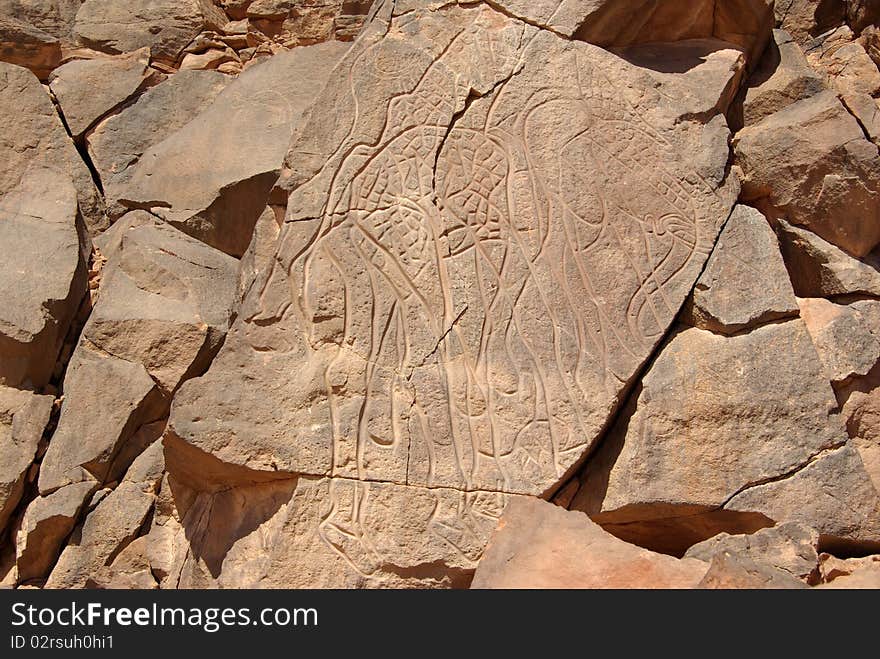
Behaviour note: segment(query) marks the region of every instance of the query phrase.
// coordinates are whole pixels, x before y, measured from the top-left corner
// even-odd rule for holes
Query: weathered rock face
[[[710,565],[693,558],[677,559],[630,545],[610,535],[582,513],[573,512],[533,499],[520,499],[510,503],[504,513],[475,574],[472,587],[481,589],[542,588],[558,589],[631,588],[693,588],[701,581]]]
[[[25,172],[18,186],[0,197],[0,279],[5,283],[0,290],[0,384],[13,386],[44,387],[51,378],[65,335],[86,291],[86,238],[78,220],[76,191],[67,176],[56,171],[37,167]]]
[[[747,496],[756,483],[771,482],[808,467],[817,455],[846,441],[845,429],[832,414],[837,404],[803,320],[767,324],[741,335],[726,337],[695,328],[682,330],[671,339],[643,379],[640,390],[582,476],[582,486],[571,504],[625,539],[635,540],[652,534],[654,521],[660,521],[668,531],[660,535],[657,549],[675,553],[724,529],[750,532],[767,525],[761,508],[738,507],[733,510],[760,515],[737,518],[723,512],[732,500]],[[808,524],[818,521],[806,514],[798,518]],[[777,522],[789,519],[764,515]]]
[[[329,73],[349,47],[339,42],[299,48],[279,55],[249,69],[223,91],[210,106],[182,128],[146,151],[132,171],[129,181],[117,193],[122,204],[134,208],[150,208],[154,213],[193,236],[234,256],[241,256],[249,243],[255,222],[266,205],[269,193],[278,178],[293,128],[321,90]]]
[[[305,0],[0,0],[0,423],[0,587],[99,588],[531,587],[854,588],[876,583],[875,554],[880,551],[880,5],[873,0]]]
[[[766,220],[760,212],[745,206],[737,206],[721,235],[704,273],[697,282],[692,298],[687,306],[684,320],[690,324],[724,334],[729,334],[773,320],[798,315],[798,306],[779,249],[777,239]]]
[[[833,92],[828,91],[795,103],[740,132],[737,137],[736,156],[745,173],[743,192],[745,198],[755,203],[769,215],[782,215],[791,223],[806,227],[855,256],[866,256],[880,241],[880,159],[877,147],[866,139],[860,126]]]
[[[0,537],[4,534],[12,514],[21,499],[29,470],[48,422],[54,399],[50,396],[40,396],[24,391],[0,386],[0,449]]]
[[[145,81],[150,52],[143,50],[124,57],[109,59],[79,60],[70,62],[55,70],[49,78],[50,88],[60,106],[68,129],[75,138],[80,137],[102,117],[132,96]]]
[[[330,479],[331,503],[349,488],[368,517],[376,504],[367,492],[394,482],[431,500],[442,487],[455,496],[549,492],[590,449],[628,381],[661,338],[705,262],[707,250],[730,211],[733,191],[725,181],[726,132],[676,123],[677,107],[628,96],[625,89],[651,79],[650,74],[590,45],[564,40],[482,7],[414,13],[365,35],[337,68],[311,117],[299,126],[288,161],[289,208],[272,264],[244,300],[236,325],[206,377],[183,387],[175,400],[166,448],[170,473],[193,488],[211,491],[299,474]],[[345,559],[364,550],[332,541],[336,531],[373,542],[359,524],[333,503],[308,514],[324,520],[315,531]],[[686,161],[689,143],[718,139],[718,158],[696,173]],[[253,386],[230,395],[217,386],[233,371],[249,373]],[[391,565],[410,557],[388,546],[383,559]],[[735,71],[714,82],[720,94]],[[621,273],[620,261],[630,258],[634,265]],[[407,40],[393,36],[405,27]],[[663,170],[646,166],[662,160]]]
[[[88,151],[101,180],[108,206],[113,216],[124,214],[125,209],[115,202],[125,189],[135,167],[144,152],[181,129],[214,101],[217,96],[233,79],[229,76],[213,71],[181,71],[142,94],[133,104],[112,115],[98,125],[87,135]]]
[[[23,175],[31,166],[42,165],[57,169],[71,178],[76,189],[80,212],[90,231],[95,234],[108,227],[104,211],[104,204],[86,166],[80,158],[49,97],[37,78],[27,69],[0,62],[0,122],[6,127],[0,139],[0,193],[7,193],[20,184]]]
[[[221,29],[226,21],[225,15],[208,0],[150,0],[139,2],[130,2],[126,0],[85,0],[77,12],[75,20],[75,31],[81,42],[91,47],[111,53],[124,53],[148,47],[155,59],[176,61],[183,49],[205,28]]]

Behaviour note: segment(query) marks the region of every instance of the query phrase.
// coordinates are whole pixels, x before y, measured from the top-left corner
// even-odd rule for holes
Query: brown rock
[[[150,207],[154,213],[193,236],[234,256],[241,256],[249,243],[255,222],[265,207],[269,192],[277,179],[293,127],[323,86],[329,72],[347,49],[345,45],[333,43],[302,48],[276,56],[248,70],[218,96],[213,104],[178,131],[145,152],[133,170],[127,186],[117,192],[122,203],[134,207]],[[212,162],[210,169],[201,165]]]
[[[95,488],[92,483],[81,482],[62,488],[47,496],[37,498],[28,505],[16,535],[16,564],[19,583],[46,577],[54,564],[66,539],[74,528],[83,506],[87,502]]]
[[[711,563],[715,557],[727,553],[737,558],[744,558],[785,572],[789,575],[807,582],[816,577],[819,561],[817,551],[819,536],[815,530],[798,523],[785,523],[778,526],[760,530],[750,535],[733,535],[722,533],[692,547],[684,555]]]
[[[22,496],[28,472],[35,458],[40,441],[48,422],[54,400],[51,396],[41,396],[25,391],[0,386],[0,537],[2,537],[13,513]]]
[[[58,39],[65,44],[73,44],[75,39],[72,33],[75,16],[84,0],[0,0],[0,16],[10,17],[27,24]]]
[[[142,449],[155,438],[156,432],[138,433],[167,416],[171,395],[185,379],[196,376],[206,368],[223,339],[235,294],[237,265],[233,259],[163,224],[139,224],[124,220],[110,231],[103,250],[108,258],[97,303],[82,334],[64,381],[65,398],[58,426],[40,470],[40,490],[45,493],[67,484],[91,479],[103,484],[118,479]]]
[[[842,95],[841,99],[848,110],[857,120],[868,137],[876,144],[880,143],[880,99],[875,99],[866,94],[860,93],[849,93]]]
[[[746,126],[756,124],[764,118],[800,100],[808,98],[825,90],[826,86],[821,76],[810,67],[802,50],[793,37],[783,30],[774,30],[773,39],[759,62],[758,66],[749,79],[743,99],[743,111],[742,124]]]
[[[725,334],[731,334],[769,321],[797,315],[798,305],[782,259],[776,237],[763,215],[754,209],[737,205],[728,221],[686,308],[685,323]]]
[[[81,41],[87,46],[110,53],[125,53],[148,47],[154,59],[176,61],[183,50],[205,28],[220,30],[227,20],[223,12],[208,0],[152,0],[147,3],[134,3],[127,0],[85,0],[76,15],[75,31]]]
[[[697,587],[703,589],[806,589],[807,585],[787,572],[774,567],[756,562],[747,556],[740,554],[734,554],[725,550],[715,554],[711,561],[709,569]]]
[[[833,412],[837,403],[802,320],[760,326],[749,333],[727,337],[692,328],[676,333],[660,353],[620,419],[581,475],[582,488],[570,504],[622,538],[672,553],[683,553],[688,547],[721,531],[747,534],[767,525],[766,520],[787,521],[789,517],[769,515],[771,501],[763,508],[736,507],[744,516],[716,512],[753,484],[776,480],[807,466],[819,452],[846,441],[845,431]],[[809,525],[813,516],[795,518]]]
[[[800,298],[798,302],[801,310],[801,314],[829,378],[832,382],[840,383],[854,376],[866,376],[880,359],[880,339],[873,332],[880,332],[880,326],[876,326],[855,307],[837,304],[821,298]]]
[[[164,465],[162,443],[157,441],[135,460],[118,486],[102,499],[87,516],[75,540],[64,549],[46,584],[46,588],[81,588],[87,586],[89,579],[115,558],[135,537],[143,525],[155,503],[157,489],[162,478]]]
[[[107,203],[115,216],[125,212],[116,202],[121,190],[125,189],[135,166],[145,151],[162,141],[184,126],[212,103],[217,96],[232,80],[221,73],[205,71],[181,71],[143,93],[134,103],[109,117],[94,128],[87,136],[89,154],[102,182]]]
[[[149,59],[149,51],[145,49],[122,57],[114,58],[72,61],[55,70],[49,78],[50,88],[59,104],[68,128],[75,139],[79,138],[101,118],[133,96],[145,81]]]
[[[37,28],[10,17],[0,17],[0,60],[28,68],[42,80],[45,80],[51,71],[60,64],[62,56],[61,44],[59,40],[51,35]]]
[[[24,173],[17,187],[0,197],[0,282],[4,283],[0,291],[0,384],[40,388],[48,384],[69,326],[86,291],[86,236],[77,223],[77,192],[66,175],[50,169],[32,168]]]
[[[777,25],[792,34],[798,43],[802,45],[808,43],[815,37],[830,29],[835,28],[843,24],[846,14],[845,0],[824,0],[820,2],[813,0],[775,0],[775,14]]]
[[[475,589],[498,589],[547,588],[552,589],[643,588],[694,588],[705,575],[708,565],[701,561],[689,558],[681,560],[630,545],[608,534],[582,513],[569,511],[533,498],[518,498],[508,505],[477,569],[472,585]]]
[[[871,96],[880,93],[880,71],[859,41],[850,41],[854,37],[848,28],[841,28],[842,32],[839,38],[831,38],[811,50],[808,54],[808,61],[815,69],[826,74],[835,88],[842,94],[863,94]]]
[[[96,235],[108,226],[103,203],[86,165],[82,162],[49,97],[37,78],[27,69],[0,62],[0,123],[5,127],[0,143],[0,194],[6,193],[18,186],[25,172],[32,166],[48,166],[59,170],[70,176],[77,191],[80,212],[92,235]]]
[[[835,94],[829,91],[795,103],[740,132],[736,141],[736,160],[745,173],[742,196],[772,216],[784,215],[790,223],[806,227],[857,257],[867,255],[880,241],[880,159],[877,147],[867,140],[859,124],[846,110]]]
[[[848,22],[856,32],[860,32],[866,27],[872,24],[876,25],[880,23],[880,2],[877,0],[846,0],[846,13]]]
[[[854,294],[880,295],[880,261],[874,255],[860,261],[810,231],[789,224],[781,219],[777,224],[781,248],[796,295],[804,298]]]
[[[859,454],[852,446],[846,445],[822,454],[805,466],[783,479],[753,486],[732,498],[726,505],[729,510],[759,512],[772,519],[798,521],[816,528],[821,536],[821,546],[830,550],[875,549],[880,548],[880,496],[867,473]]]

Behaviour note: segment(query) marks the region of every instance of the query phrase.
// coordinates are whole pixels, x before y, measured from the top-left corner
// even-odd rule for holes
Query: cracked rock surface
[[[880,538],[880,18],[873,3],[746,0],[483,0],[321,0],[159,0],[0,0],[0,176],[0,584],[11,588],[856,588],[876,583]]]

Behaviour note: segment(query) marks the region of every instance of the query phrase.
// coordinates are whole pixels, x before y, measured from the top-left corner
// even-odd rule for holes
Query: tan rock
[[[210,49],[198,54],[194,53],[189,53],[185,55],[180,65],[181,70],[203,70],[218,69],[222,64],[239,61],[237,56],[231,48],[226,48],[222,49]]]
[[[51,35],[33,26],[18,20],[12,16],[2,16],[0,20],[0,60],[28,68],[42,80],[45,80],[51,71],[60,64],[62,56],[61,42]]]
[[[691,547],[684,556],[710,562],[719,554],[729,553],[735,557],[741,557],[785,572],[789,575],[805,581],[813,581],[817,576],[819,558],[817,551],[819,535],[815,530],[798,523],[785,523],[778,526],[760,530],[750,535],[732,535],[723,533]]]
[[[743,99],[743,110],[742,125],[752,125],[797,101],[808,98],[825,90],[826,85],[822,77],[810,67],[802,50],[793,37],[783,30],[774,30],[772,40],[755,70],[749,78]]]
[[[51,396],[41,396],[25,391],[0,386],[0,537],[2,537],[14,511],[21,499],[28,473],[35,458],[40,441],[48,423],[54,400]]]
[[[87,136],[88,151],[102,182],[107,203],[115,216],[126,211],[115,203],[120,190],[124,190],[135,166],[145,151],[165,139],[184,126],[208,106],[231,81],[228,76],[212,71],[181,71],[143,93],[134,103],[109,117],[94,128]]]
[[[775,0],[775,14],[777,26],[791,33],[799,44],[804,45],[808,43],[815,37],[831,29],[842,25],[846,16],[846,9],[843,0],[833,0],[821,2],[814,0]]]
[[[73,44],[75,39],[72,33],[75,16],[83,0],[0,0],[0,15],[13,18],[51,35],[66,44]]]
[[[731,533],[749,533],[768,525],[767,519],[782,522],[791,518],[771,515],[773,501],[768,498],[766,507],[735,507],[743,516],[718,511],[755,483],[771,482],[803,468],[821,451],[845,442],[846,436],[840,420],[832,414],[838,404],[802,320],[761,326],[745,334],[728,337],[693,328],[679,332],[665,345],[618,422],[581,475],[582,486],[570,506],[588,513],[593,519],[623,539],[671,553],[683,553],[689,546],[725,530]],[[812,515],[794,518],[810,525]]]
[[[81,482],[62,488],[47,496],[37,498],[28,505],[16,535],[16,565],[19,583],[46,577],[52,568],[67,538],[73,529],[83,507],[95,489],[92,483]]]
[[[158,589],[159,585],[153,575],[149,561],[146,556],[148,537],[142,536],[129,543],[116,557],[111,566],[106,566],[91,576],[88,581],[89,587],[97,587],[107,589],[136,590],[147,590]]]
[[[826,74],[835,88],[842,94],[862,94],[870,96],[880,93],[880,71],[859,41],[847,41],[847,38],[853,38],[851,32],[838,39],[831,38],[825,43],[811,50],[807,55],[809,63],[816,69]]]
[[[832,382],[840,383],[854,376],[866,376],[880,360],[880,337],[875,336],[875,332],[880,333],[880,326],[876,326],[855,307],[837,304],[821,298],[799,298],[798,303],[801,310],[801,314],[829,378]]]
[[[237,283],[237,264],[233,259],[193,239],[167,225],[129,223],[123,217],[119,229],[124,234],[119,238],[114,227],[104,245],[108,262],[105,268],[100,294],[69,367],[64,385],[65,399],[58,427],[42,464],[39,487],[45,493],[70,482],[93,479],[102,484],[117,479],[141,450],[155,438],[155,432],[141,438],[137,431],[167,416],[172,394],[185,379],[198,375],[210,362],[225,334]]]
[[[860,93],[851,93],[842,95],[841,99],[844,104],[852,115],[856,118],[868,137],[876,144],[880,143],[880,99],[875,99],[866,94]]]
[[[582,513],[569,511],[533,498],[518,498],[508,505],[477,569],[472,585],[475,589],[498,589],[547,588],[552,589],[643,588],[694,588],[706,573],[708,563],[690,558],[680,560],[630,545],[608,534]]]
[[[154,506],[158,487],[163,475],[164,462],[162,444],[157,441],[143,452],[133,463],[118,486],[105,496],[87,516],[75,542],[68,545],[63,551],[46,584],[46,588],[81,588],[87,586],[90,578],[98,573],[108,564],[135,538]]]
[[[74,138],[79,138],[101,118],[133,96],[145,81],[149,59],[149,51],[145,49],[122,57],[114,58],[72,61],[55,70],[49,78],[50,87],[61,108],[67,126]]]
[[[0,145],[0,194],[7,193],[19,185],[24,174],[31,166],[48,166],[59,170],[70,176],[77,191],[80,212],[90,232],[95,235],[108,226],[103,203],[87,167],[83,162],[57,114],[50,98],[36,77],[27,69],[0,62],[0,123],[5,127]]]
[[[207,109],[182,128],[145,152],[133,170],[127,186],[117,192],[122,203],[134,207],[148,207],[156,214],[191,235],[235,256],[241,256],[250,241],[253,226],[266,204],[269,192],[277,180],[293,127],[323,86],[328,74],[347,49],[345,45],[333,43],[302,48],[277,56],[249,69],[225,89]],[[212,162],[210,169],[203,166],[204,162]]]
[[[858,571],[874,569],[880,569],[880,555],[874,555],[858,558],[842,559],[827,553],[822,553],[819,557],[819,570],[822,583],[829,583],[840,577],[847,577]]]
[[[790,223],[806,227],[857,257],[867,255],[880,241],[880,159],[877,147],[866,139],[861,128],[832,91],[828,91],[798,102],[739,132],[736,142],[736,160],[745,173],[743,196],[745,200],[756,204],[770,216],[784,216]]]
[[[754,209],[744,206],[736,206],[702,275],[698,281],[686,308],[685,323],[725,334],[730,334],[774,320],[797,315],[798,305],[782,259],[776,237],[763,215]]]
[[[787,572],[768,565],[759,563],[744,555],[732,553],[728,551],[721,551],[712,557],[709,569],[697,587],[701,589],[805,589],[807,585]]]
[[[862,294],[880,296],[880,259],[870,256],[863,260],[856,259],[812,232],[780,220],[777,224],[781,248],[796,295],[806,298],[853,294]]]
[[[76,190],[67,175],[54,170],[34,167],[24,172],[17,186],[0,197],[0,255],[0,344],[0,384],[41,388],[48,384],[68,329],[86,292],[87,276],[87,239],[78,223]]]
[[[126,53],[148,47],[154,59],[175,61],[187,45],[205,28],[220,29],[227,20],[221,10],[208,0],[153,0],[135,3],[125,0],[85,0],[76,15],[75,32],[85,45],[110,53]]]
[[[774,520],[788,520],[801,522],[817,529],[822,537],[821,546],[831,551],[871,548],[880,550],[880,496],[867,473],[859,454],[850,444],[822,454],[816,459],[786,478],[750,487],[731,499],[726,505],[729,510],[759,512]]]

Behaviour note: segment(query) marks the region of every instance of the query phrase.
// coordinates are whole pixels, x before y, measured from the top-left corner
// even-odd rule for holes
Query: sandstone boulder
[[[732,535],[723,533],[691,547],[684,556],[712,562],[715,556],[726,553],[751,560],[785,572],[792,576],[804,581],[812,581],[817,578],[819,559],[817,552],[819,536],[815,530],[798,523],[784,523],[777,526],[760,530],[750,535]]]
[[[701,589],[747,589],[751,590],[760,589],[807,589],[807,585],[787,572],[771,566],[757,562],[747,556],[726,551],[722,551],[714,555],[707,572],[697,587]]]
[[[880,332],[880,326],[875,325],[871,316],[865,316],[854,306],[837,304],[821,298],[802,298],[798,301],[803,318],[829,379],[835,383],[840,383],[855,376],[866,376],[880,360],[880,337],[874,335]]]
[[[24,173],[18,185],[0,198],[0,280],[4,283],[0,289],[0,384],[41,388],[48,384],[69,326],[86,291],[87,266],[86,237],[78,222],[76,190],[66,175],[50,169],[33,168]]]
[[[145,152],[133,170],[126,186],[118,192],[121,202],[131,207],[146,208],[193,236],[234,256],[241,256],[249,243],[255,222],[265,207],[269,193],[278,177],[293,127],[321,90],[329,73],[348,48],[344,44],[330,43],[300,48],[274,57],[246,71],[217,97],[214,103],[185,126]]]
[[[797,101],[811,97],[825,90],[826,86],[822,77],[809,65],[803,52],[793,37],[783,30],[774,30],[772,40],[748,82],[744,93],[741,125],[752,125]]]
[[[803,298],[828,297],[839,295],[856,294],[880,296],[880,259],[873,255],[863,260],[856,259],[812,232],[779,220],[777,226],[780,244],[796,295]]]
[[[799,44],[804,45],[809,43],[812,39],[828,30],[842,25],[846,17],[845,0],[826,0],[819,2],[815,0],[776,0],[774,9],[777,26],[791,33]]]
[[[125,53],[148,47],[153,58],[175,62],[183,49],[205,28],[220,29],[227,20],[223,12],[208,0],[149,0],[145,2],[131,2],[127,0],[85,0],[76,14],[75,31],[80,40],[86,45],[109,53]]]
[[[75,138],[79,138],[101,118],[135,94],[144,83],[148,70],[149,50],[142,50],[125,56],[114,58],[71,61],[54,71],[49,78],[50,88],[58,102],[69,130]]]
[[[833,92],[828,91],[797,102],[740,132],[736,140],[736,160],[745,173],[743,197],[772,216],[784,216],[790,223],[806,227],[855,256],[866,256],[880,241],[880,159],[877,147],[866,139],[862,129]]]
[[[823,72],[841,94],[861,94],[872,96],[880,92],[880,71],[859,41],[851,41],[853,34],[843,27],[844,32],[839,39],[830,38],[827,43],[812,49],[808,54],[809,63],[817,70]]]
[[[11,17],[50,35],[65,44],[72,44],[76,41],[73,32],[73,25],[77,12],[84,0],[0,0],[0,16]]]
[[[0,386],[0,538],[4,534],[11,517],[23,494],[27,476],[36,455],[40,441],[48,423],[54,400],[51,396],[41,396],[25,391]]]
[[[95,488],[92,483],[81,482],[62,488],[45,497],[38,497],[28,505],[16,534],[16,558],[17,578],[19,583],[45,578],[49,573],[57,558],[64,544],[74,527],[83,507],[88,501]]]
[[[95,235],[108,226],[103,201],[95,186],[87,167],[83,162],[57,114],[50,98],[36,77],[27,69],[0,62],[0,122],[5,128],[0,139],[0,194],[8,193],[20,183],[23,175],[32,166],[50,166],[70,176],[77,191],[79,209],[90,232]]]
[[[11,16],[0,16],[0,60],[28,68],[42,80],[45,80],[51,71],[60,64],[62,56],[61,42],[51,35],[31,25],[22,22]]]
[[[725,334],[731,334],[769,321],[797,315],[798,305],[781,256],[777,239],[764,216],[753,208],[737,205],[728,221],[686,308],[685,323]]]
[[[737,507],[742,517],[720,510],[755,483],[772,482],[805,468],[820,452],[843,443],[847,437],[839,419],[832,414],[838,404],[802,320],[792,320],[784,323],[764,325],[744,334],[728,337],[693,328],[678,332],[662,350],[631,399],[630,404],[595,456],[590,459],[581,477],[582,486],[571,504],[622,538],[674,554],[721,531],[747,534],[767,525],[767,519],[782,522],[790,518],[765,513],[766,508]],[[795,518],[810,525],[812,515]]]
[[[123,221],[106,238],[108,260],[98,300],[75,351],[64,383],[65,399],[57,429],[42,464],[39,484],[44,494],[70,483],[93,480],[100,484],[118,479],[138,453],[159,434],[173,393],[185,379],[196,376],[206,367],[224,337],[235,293],[237,265],[233,259],[165,225]]]
[[[626,543],[610,535],[581,512],[571,512],[537,499],[521,497],[508,505],[477,569],[472,585],[476,589],[512,589],[535,588],[546,589],[649,588],[662,589],[695,587],[706,573],[709,564],[692,558],[678,559],[646,550]]]
[[[212,103],[217,96],[231,81],[231,77],[215,72],[181,71],[143,93],[134,103],[109,117],[94,128],[87,137],[89,155],[101,179],[108,207],[115,216],[125,211],[116,204],[120,191],[124,190],[134,168],[145,151],[162,141],[184,126]]]
[[[46,588],[81,588],[87,586],[91,577],[96,575],[120,553],[133,540],[144,524],[156,501],[156,492],[162,479],[164,463],[161,442],[157,441],[142,453],[133,463],[120,483],[89,512],[81,528],[74,539],[63,551],[46,584]]]

